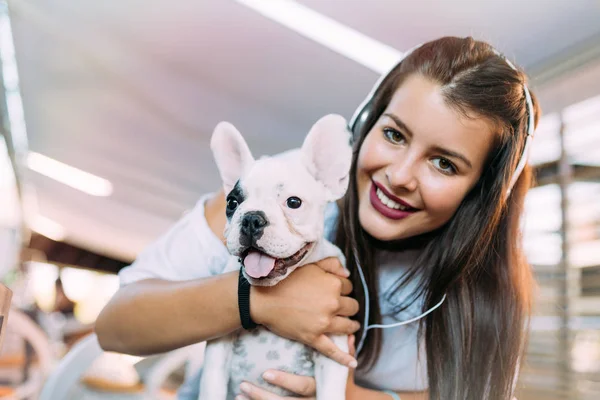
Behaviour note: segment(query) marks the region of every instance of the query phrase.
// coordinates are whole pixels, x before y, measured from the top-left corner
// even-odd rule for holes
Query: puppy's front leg
[[[348,374],[348,368],[319,353],[315,363],[315,374],[317,389],[317,400],[344,400],[346,395],[346,389]],[[334,343],[344,352],[348,352],[348,336],[343,335],[330,336]]]
[[[199,400],[226,400],[228,392],[231,359],[234,339],[233,335],[228,335],[221,338],[213,340],[208,342],[206,347],[199,393],[200,393]]]

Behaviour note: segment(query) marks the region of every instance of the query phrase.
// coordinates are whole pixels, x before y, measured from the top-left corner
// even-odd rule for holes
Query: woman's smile
[[[392,195],[387,191],[383,185],[379,184],[375,181],[372,181],[370,193],[370,199],[372,207],[384,216],[393,220],[399,220],[407,217],[419,211],[419,210],[411,206],[411,205]]]

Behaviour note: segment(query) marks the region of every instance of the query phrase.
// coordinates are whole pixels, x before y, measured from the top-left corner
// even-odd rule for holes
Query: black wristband
[[[240,269],[238,283],[238,303],[239,313],[243,329],[252,330],[258,326],[252,319],[250,313],[250,290],[251,286],[243,274],[243,265]]]

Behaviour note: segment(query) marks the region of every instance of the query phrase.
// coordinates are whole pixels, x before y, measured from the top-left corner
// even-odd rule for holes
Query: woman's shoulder
[[[154,278],[168,280],[184,280],[201,278],[221,273],[229,255],[226,247],[214,231],[215,228],[210,226],[211,218],[206,219],[205,208],[219,194],[211,193],[202,196],[191,210],[184,212],[181,218],[177,221],[165,232],[144,248],[133,263],[119,272],[121,285],[144,279]]]

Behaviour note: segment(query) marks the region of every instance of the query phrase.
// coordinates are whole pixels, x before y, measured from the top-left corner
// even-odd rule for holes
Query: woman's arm
[[[105,307],[97,319],[95,328],[100,345],[104,350],[137,355],[145,355],[159,353],[224,335],[240,327],[241,323],[237,311],[237,273],[229,273],[218,276],[191,281],[174,282],[152,279],[136,282],[121,288]]]
[[[120,289],[98,317],[96,328],[100,344],[104,350],[140,355],[162,352],[224,335],[241,327],[237,302],[237,272],[202,279],[182,282],[172,282],[157,280],[147,280],[131,284]],[[288,278],[271,288],[251,289],[251,313],[254,320],[282,336],[305,343],[346,366],[355,359],[337,348],[324,333],[350,334],[359,329],[359,324],[346,318],[359,310],[355,300],[346,297],[352,290],[350,282],[331,273],[327,269],[335,270],[337,263],[327,260],[316,265],[307,265],[295,271]]]
[[[188,281],[171,281],[160,279],[147,279],[131,283],[121,288],[105,307],[96,321],[96,331],[100,344],[105,350],[138,355],[144,355],[163,352],[216,337],[222,336],[240,327],[240,322],[237,313],[237,274],[229,273],[223,275]],[[221,193],[205,202],[204,216],[211,231],[221,240],[225,224],[225,196]],[[212,321],[208,325],[202,321]]]
[[[237,303],[237,272],[211,277],[187,281],[169,281],[157,279],[148,279],[132,283],[121,288],[102,311],[96,322],[96,330],[100,344],[106,350],[139,355],[158,353],[221,336],[241,327]],[[305,266],[292,273],[288,278],[271,288],[251,288],[251,313],[254,320],[285,337],[303,342],[346,366],[355,359],[341,351],[326,337],[325,333],[349,334],[355,332],[359,327],[358,323],[347,318],[358,311],[358,302],[346,296],[353,290],[350,281],[340,277],[344,271],[339,262],[325,260],[317,265]],[[222,232],[224,224],[224,198],[222,194],[206,205],[205,214],[208,224],[213,232]]]

